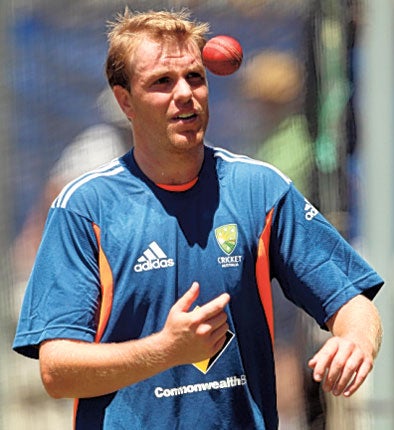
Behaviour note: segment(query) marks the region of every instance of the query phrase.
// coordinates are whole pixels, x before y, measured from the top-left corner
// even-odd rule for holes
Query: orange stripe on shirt
[[[179,192],[186,191],[190,189],[197,183],[198,179],[198,177],[197,177],[192,180],[191,181],[184,184],[176,185],[163,184],[157,183],[156,185],[161,188],[168,191]]]
[[[256,264],[256,276],[258,289],[260,297],[266,316],[272,342],[274,341],[274,321],[273,306],[271,285],[269,251],[270,237],[273,214],[274,209],[271,209],[266,218],[265,226],[259,240],[258,247],[258,252]]]
[[[112,271],[106,256],[101,246],[101,232],[100,227],[93,223],[93,228],[98,245],[99,254],[98,259],[100,284],[101,288],[101,302],[98,325],[95,338],[96,343],[100,342],[103,335],[109,319],[112,308],[113,300],[113,276]],[[74,408],[73,412],[74,430],[76,427],[76,421],[79,399],[74,399]]]
[[[78,407],[79,403],[79,399],[74,399],[73,408],[73,430],[76,430],[76,422]]]
[[[101,339],[109,319],[112,307],[113,297],[113,278],[112,271],[106,256],[101,246],[101,232],[100,227],[93,223],[93,229],[98,243],[99,253],[99,270],[101,289],[101,303],[98,325],[95,340],[97,344]]]

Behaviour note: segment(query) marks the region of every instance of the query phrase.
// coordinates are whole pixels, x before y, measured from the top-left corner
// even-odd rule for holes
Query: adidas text
[[[139,272],[145,271],[149,271],[154,269],[158,269],[170,267],[174,266],[174,260],[172,259],[163,259],[165,260],[161,260],[147,261],[143,263],[137,263],[134,267],[134,271]]]

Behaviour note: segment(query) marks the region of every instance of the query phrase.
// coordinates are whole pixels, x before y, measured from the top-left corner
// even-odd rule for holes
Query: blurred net
[[[18,356],[10,350],[22,296],[40,238],[48,207],[59,189],[70,179],[126,151],[132,144],[129,131],[108,90],[104,75],[106,47],[106,23],[125,7],[125,1],[14,0],[0,3],[1,29],[1,168],[0,195],[2,206],[0,223],[1,263],[1,323],[0,426],[5,429],[26,429],[36,422],[39,429],[71,428],[71,402],[50,400],[41,387],[37,363]],[[207,136],[208,142],[271,162],[288,174],[307,197],[351,240],[357,235],[357,201],[354,197],[357,183],[355,120],[351,101],[354,91],[353,63],[358,5],[356,1],[313,0],[187,1],[141,1],[128,1],[129,8],[140,10],[189,6],[197,19],[210,21],[212,34],[228,33],[242,42],[245,56],[244,65],[235,75],[224,78],[209,75],[211,98],[211,120]],[[368,418],[359,412],[352,414],[341,404],[328,406],[333,411],[330,425],[326,401],[317,387],[312,384],[304,363],[322,339],[305,318],[278,293],[276,297],[277,357],[278,391],[281,425],[282,429],[334,429],[368,428]]]

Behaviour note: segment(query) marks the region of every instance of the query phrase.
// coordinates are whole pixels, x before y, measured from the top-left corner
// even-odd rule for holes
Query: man
[[[312,315],[322,327],[327,327],[334,335],[310,361],[315,380],[322,381],[324,390],[350,397],[359,387],[371,369],[380,344],[381,329],[378,313],[370,300],[382,285],[382,280],[295,189],[288,178],[269,165],[203,145],[208,119],[208,88],[201,54],[208,25],[191,22],[186,13],[153,12],[136,14],[126,11],[111,28],[106,72],[117,101],[132,125],[134,148],[124,156],[69,183],[52,204],[23,305],[14,345],[16,351],[40,360],[42,380],[50,396],[76,398],[75,421],[76,429],[164,429],[168,428],[277,429],[277,419],[272,349],[273,333],[270,279],[276,276],[287,296]]]

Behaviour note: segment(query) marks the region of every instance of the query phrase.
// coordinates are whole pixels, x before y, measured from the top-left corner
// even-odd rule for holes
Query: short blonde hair
[[[111,87],[119,85],[130,91],[130,78],[128,68],[130,58],[138,43],[146,36],[159,40],[170,37],[179,38],[186,40],[190,38],[196,43],[201,51],[206,42],[206,36],[209,30],[209,24],[197,22],[190,19],[190,13],[185,9],[176,12],[164,11],[132,12],[126,7],[124,14],[120,14],[116,17],[116,21],[109,23],[108,41],[109,45],[106,63],[106,73],[108,82]]]

